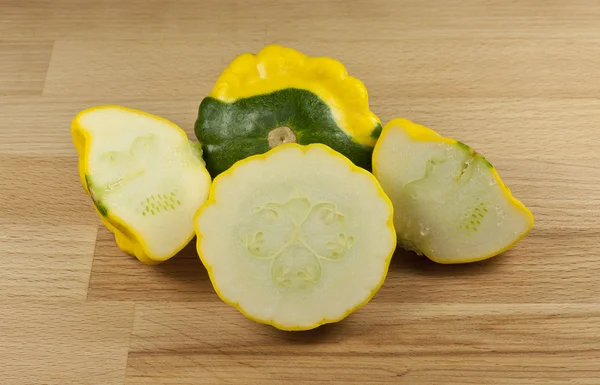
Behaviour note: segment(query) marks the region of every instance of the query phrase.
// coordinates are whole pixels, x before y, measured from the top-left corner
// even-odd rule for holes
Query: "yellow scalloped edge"
[[[94,203],[94,209],[107,229],[113,233],[118,247],[124,252],[137,258],[140,262],[151,265],[158,264],[171,258],[187,245],[194,237],[193,232],[185,243],[180,246],[171,254],[166,257],[160,257],[152,255],[148,250],[147,246],[142,237],[125,223],[120,217],[109,211],[104,217]],[[177,132],[188,140],[186,133],[178,126],[174,123],[162,117],[138,110],[117,105],[102,105],[88,108],[79,112],[72,121],[71,129],[72,139],[79,157],[78,162],[78,166],[80,181],[86,193],[91,197],[86,178],[89,172],[88,156],[92,141],[91,137],[80,122],[82,116],[93,111],[105,109],[118,109],[143,115],[166,123],[177,130]],[[211,178],[207,170],[204,170],[209,181]]]
[[[209,96],[227,103],[232,103],[239,99],[266,94],[289,88],[297,88],[312,92],[330,106],[338,126],[356,142],[373,148],[377,140],[371,136],[376,125],[381,123],[378,117],[369,109],[368,94],[365,86],[359,79],[349,76],[345,67],[337,60],[326,57],[309,57],[294,49],[277,45],[268,45],[257,54],[245,53],[235,58],[219,77]]]
[[[379,182],[374,175],[355,165],[347,158],[326,145],[320,143],[316,143],[307,145],[300,145],[296,143],[287,143],[278,146],[262,154],[253,155],[237,162],[227,170],[216,177],[210,187],[208,200],[199,208],[194,217],[194,227],[197,239],[196,244],[197,252],[208,273],[212,285],[219,298],[225,303],[235,308],[246,317],[251,320],[259,323],[269,325],[281,330],[290,331],[304,331],[313,329],[328,323],[335,323],[341,321],[351,314],[365,305],[372,299],[379,290],[385,281],[391,260],[397,245],[397,239],[393,220],[394,216],[392,203],[384,191]],[[340,317],[331,319],[324,318],[310,327],[286,327],[273,320],[266,320],[257,318],[249,314],[241,307],[239,303],[232,301],[225,297],[219,289],[213,276],[212,267],[206,260],[202,252],[201,247],[203,236],[197,224],[198,218],[207,207],[217,204],[216,191],[219,180],[227,177],[234,173],[239,166],[256,160],[263,161],[273,154],[281,151],[285,151],[288,148],[297,148],[305,152],[312,148],[321,148],[325,150],[333,156],[338,157],[343,160],[352,172],[364,173],[374,182],[377,188],[378,195],[386,202],[390,210],[390,215],[386,224],[392,235],[392,240],[393,244],[390,253],[386,258],[384,272],[380,281],[371,291],[368,297],[362,302],[350,309]]]
[[[376,160],[378,156],[380,147],[379,145],[385,138],[390,130],[394,128],[398,128],[403,129],[414,141],[442,142],[452,145],[463,144],[457,140],[441,136],[439,133],[427,127],[403,118],[395,118],[388,122],[383,128],[379,140],[374,149],[372,159],[373,174],[378,176],[377,164]],[[486,160],[490,167],[494,178],[506,197],[517,209],[526,214],[529,221],[527,229],[523,234],[514,241],[499,251],[473,259],[457,260],[451,261],[439,259],[435,256],[426,256],[430,259],[437,263],[444,264],[455,264],[476,262],[491,258],[504,252],[511,248],[523,239],[532,229],[535,221],[532,213],[520,200],[513,196],[509,188],[501,179],[496,169]],[[479,155],[486,159],[480,153]]]

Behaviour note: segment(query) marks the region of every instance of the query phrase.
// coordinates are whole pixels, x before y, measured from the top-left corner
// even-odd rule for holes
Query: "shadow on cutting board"
[[[140,262],[134,257],[126,254],[117,247],[113,235],[104,226],[100,225],[98,231],[88,292],[88,299],[146,301],[177,301],[190,302],[214,300],[214,292],[207,273],[196,252],[194,239],[183,249],[179,253],[169,260],[157,265],[146,265]]]
[[[500,261],[503,257],[503,254],[478,262],[458,264],[442,264],[434,262],[424,256],[398,248],[394,254],[390,264],[390,270],[396,269],[401,270],[406,274],[428,276],[442,276],[446,275],[459,276],[477,275],[492,271],[498,267]]]

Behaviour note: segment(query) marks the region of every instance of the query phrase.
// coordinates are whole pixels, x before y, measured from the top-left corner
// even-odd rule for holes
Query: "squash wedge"
[[[395,119],[386,124],[374,151],[373,158],[374,173],[393,203],[395,212],[394,220],[400,246],[426,256],[434,261],[445,264],[475,262],[495,256],[507,250],[527,235],[534,223],[533,215],[522,203],[513,196],[492,165],[480,154],[461,142],[441,136],[433,130],[404,119]]]
[[[72,124],[72,138],[79,155],[79,170],[81,182],[85,191],[91,198],[103,224],[114,234],[118,245],[124,252],[135,256],[142,262],[149,264],[160,263],[170,258],[183,248],[194,236],[193,217],[198,208],[206,201],[211,180],[202,160],[200,147],[190,142],[182,129],[166,119],[140,111],[119,106],[99,106],[84,110],[75,117]]]

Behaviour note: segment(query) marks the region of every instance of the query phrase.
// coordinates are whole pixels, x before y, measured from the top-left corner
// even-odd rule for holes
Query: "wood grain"
[[[30,156],[26,154],[19,155],[0,155],[0,201],[2,205],[0,209],[0,224],[69,225],[84,225],[97,224],[98,220],[93,208],[91,201],[85,194],[79,178],[76,156],[64,157],[58,157]],[[21,135],[28,135],[24,131]],[[64,130],[69,130],[67,125]]]
[[[515,304],[387,304],[371,303],[348,318],[344,323],[315,330],[302,335],[283,332],[245,320],[236,311],[221,304],[172,304],[165,305],[146,304],[138,306],[134,323],[127,374],[129,383],[199,383],[274,384],[302,379],[312,383],[326,381],[333,383],[379,384],[385,382],[403,384],[482,384],[514,384],[534,378],[545,383],[559,383],[567,379],[587,384],[597,380],[597,348],[600,343],[597,327],[600,317],[600,305]],[[213,325],[210,331],[204,329],[208,324]]]
[[[53,50],[53,41],[10,41],[0,40],[0,95],[36,95],[40,93],[44,86],[51,54]]]
[[[2,249],[0,256],[0,262],[3,266],[0,278],[0,298],[25,298],[31,301],[38,299],[52,297],[85,299],[87,295],[93,257],[93,252],[96,239],[97,226],[55,225],[45,225],[33,224],[3,225],[0,234],[0,242]]]
[[[289,383],[383,384],[600,384],[600,138],[597,134],[600,117],[600,8],[595,0],[560,1],[368,0],[297,1],[179,0],[174,2],[131,0],[5,0],[0,2],[0,263],[0,376],[2,384],[274,384]],[[191,138],[199,102],[210,90],[219,73],[237,54],[256,51],[270,42],[288,45],[310,54],[334,56],[367,85],[371,107],[384,122],[396,117],[409,118],[471,145],[491,161],[513,192],[533,211],[537,223],[529,236],[505,254],[481,263],[448,267],[400,250],[395,254],[386,282],[372,301],[343,322],[304,333],[286,333],[252,322],[218,299],[192,244],[163,265],[146,266],[117,249],[112,235],[99,221],[78,180],[77,157],[68,131],[73,117],[81,109],[98,104],[119,104],[161,115],[181,126]]]
[[[2,380],[3,384],[76,384],[119,384],[123,381],[126,365],[134,305],[127,302],[111,303],[69,302],[41,301],[34,302],[0,302],[0,322],[1,334],[0,353]]]
[[[98,233],[87,299],[92,300],[166,301],[213,301],[217,299],[207,274],[195,250],[195,242],[193,241],[175,257],[165,263],[155,266],[147,266],[139,263],[137,259],[123,253],[116,245],[113,235],[103,226]]]

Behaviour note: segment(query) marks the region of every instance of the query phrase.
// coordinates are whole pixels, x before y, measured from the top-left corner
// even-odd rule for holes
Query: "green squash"
[[[323,57],[310,58],[293,49],[277,46],[268,46],[256,55],[244,54],[236,58],[219,78],[212,92],[201,102],[195,126],[195,135],[202,144],[207,168],[213,177],[220,174],[238,161],[253,155],[261,154],[283,143],[296,143],[300,144],[323,143],[346,156],[357,166],[370,170],[373,149],[381,130],[381,121],[369,109],[367,92],[362,82],[348,75],[343,65],[335,60]]]

